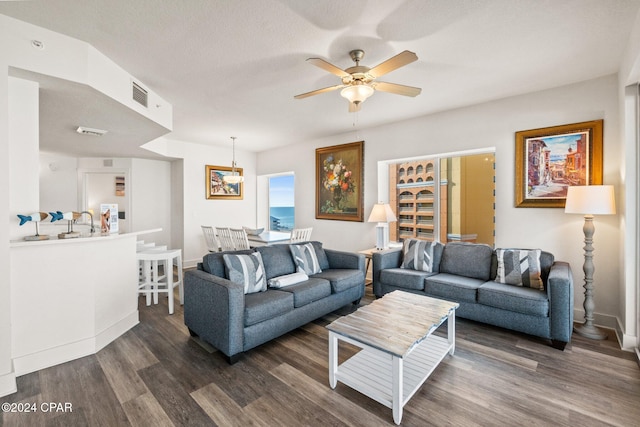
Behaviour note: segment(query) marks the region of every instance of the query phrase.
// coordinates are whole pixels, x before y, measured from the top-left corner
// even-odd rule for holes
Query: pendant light
[[[235,150],[235,143],[236,137],[232,136],[233,150],[232,170],[230,174],[223,176],[223,181],[229,184],[236,184],[240,183],[244,181],[244,177],[240,175],[238,171],[236,171]]]

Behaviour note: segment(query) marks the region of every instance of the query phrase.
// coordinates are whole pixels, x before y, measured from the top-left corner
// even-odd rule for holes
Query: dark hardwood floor
[[[166,302],[147,308],[140,298],[140,324],[95,355],[19,377],[17,393],[0,398],[0,402],[36,403],[38,411],[34,413],[3,413],[0,417],[0,426],[213,426],[365,426],[394,425],[391,410],[341,384],[333,391],[328,384],[328,349],[326,324],[349,312],[348,308],[324,317],[245,354],[239,362],[231,366],[214,350],[189,337],[179,304],[174,315],[168,315]],[[607,341],[592,341],[575,335],[564,352],[553,349],[544,340],[457,318],[455,355],[447,357],[405,407],[402,426],[530,426],[640,426],[640,371],[633,353],[621,351],[613,335]],[[47,402],[71,403],[73,412],[43,412],[40,405]],[[356,350],[340,344],[341,360]],[[373,299],[368,285],[364,305]]]

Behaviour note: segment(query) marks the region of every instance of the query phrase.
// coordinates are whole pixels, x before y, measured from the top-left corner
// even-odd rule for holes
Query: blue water
[[[275,231],[281,230],[284,231],[289,231],[294,228],[295,220],[295,207],[270,207],[271,229]],[[276,225],[276,220],[278,225],[280,226]]]

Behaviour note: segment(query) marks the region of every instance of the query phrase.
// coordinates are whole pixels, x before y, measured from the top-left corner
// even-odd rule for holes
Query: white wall
[[[244,198],[240,200],[207,200],[205,196],[205,165],[231,166],[232,156],[232,147],[210,146],[169,139],[163,137],[145,145],[146,148],[169,157],[182,159],[183,185],[182,189],[183,197],[183,217],[177,216],[173,218],[173,227],[183,227],[183,263],[187,266],[194,266],[208,252],[200,225],[208,225],[224,227],[256,226],[256,154],[239,150],[241,137],[236,144],[236,158],[237,166],[243,169],[244,181]],[[183,223],[178,222],[183,218]]]
[[[39,197],[39,201],[40,211],[47,212],[58,210],[65,212],[78,210],[79,206],[77,186],[78,178],[77,173],[78,163],[78,159],[74,157],[52,153],[40,152],[40,165],[39,182],[40,186]]]
[[[131,211],[127,215],[131,214],[130,231],[139,231],[159,228],[163,231],[142,237],[146,240],[152,241],[157,244],[172,247],[178,247],[172,241],[172,235],[171,212],[172,208],[171,191],[171,162],[165,161],[138,159],[132,159],[131,182],[132,202]]]
[[[13,369],[11,357],[12,352],[11,341],[11,317],[9,243],[10,239],[9,225],[10,217],[10,176],[9,172],[11,163],[10,159],[8,121],[9,112],[8,75],[8,65],[0,54],[0,100],[5,101],[0,103],[0,217],[5,219],[0,227],[0,397],[16,391],[15,373]]]
[[[621,192],[619,168],[623,143],[619,130],[618,88],[616,75],[585,82],[445,112],[360,131],[360,138],[365,140],[364,156],[365,160],[364,201],[366,218],[377,199],[377,162],[392,159],[492,147],[496,148],[496,246],[501,247],[538,247],[554,253],[556,259],[570,262],[574,273],[576,306],[579,311],[583,300],[582,278],[583,250],[582,217],[564,214],[562,209],[514,208],[515,131],[525,130],[604,118],[604,184],[614,184]],[[296,218],[315,219],[315,148],[356,141],[351,133],[259,153],[257,174],[261,175],[293,170],[296,177]],[[607,315],[596,319],[604,323],[614,323],[619,314],[620,280],[620,249],[619,216],[596,217],[595,253],[596,313]],[[326,247],[356,251],[371,247],[375,244],[374,224],[312,219],[308,224],[314,227],[313,237],[324,242]]]
[[[17,214],[28,215],[39,211],[39,162],[38,158],[39,142],[39,85],[31,81],[9,77],[9,148],[12,161],[9,168],[10,195],[9,202],[12,219],[10,223],[10,236],[12,240],[35,234],[35,225],[29,222],[20,227]]]

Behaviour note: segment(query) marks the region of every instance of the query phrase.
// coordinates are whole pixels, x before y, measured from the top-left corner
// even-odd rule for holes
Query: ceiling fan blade
[[[350,74],[341,69],[334,65],[322,59],[318,58],[308,58],[307,61],[308,62],[331,73],[340,77],[346,77],[350,76]]]
[[[337,85],[324,88],[293,96],[296,99],[301,99],[323,93],[328,92],[342,88],[346,85]]]
[[[415,97],[421,93],[421,88],[414,87],[408,86],[392,83],[382,82],[377,81],[370,84],[375,90],[401,95]]]
[[[406,65],[417,60],[418,59],[417,55],[413,52],[406,50],[385,61],[369,70],[368,74],[375,78],[379,77],[388,73],[396,69]]]
[[[350,113],[360,111],[361,107],[361,103],[357,103],[349,102],[349,110],[348,110]]]

